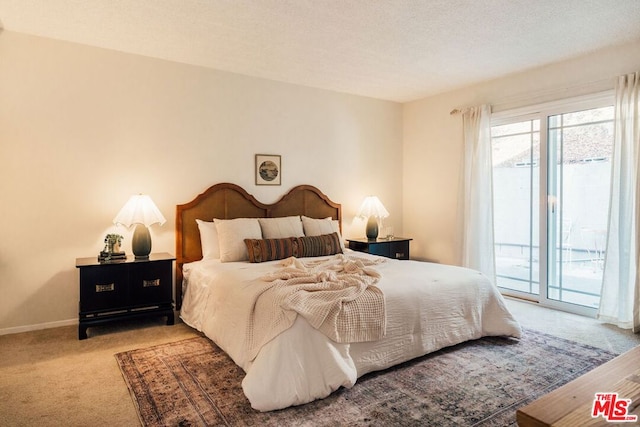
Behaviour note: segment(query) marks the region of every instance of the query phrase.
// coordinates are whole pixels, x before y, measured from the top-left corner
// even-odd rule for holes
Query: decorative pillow
[[[199,231],[202,251],[203,259],[216,259],[220,258],[220,253],[217,230],[214,222],[209,222],[198,219],[196,219]]]
[[[314,236],[337,233],[340,242],[340,246],[344,252],[345,247],[342,238],[340,234],[339,221],[334,220],[330,217],[322,219],[316,219],[303,216],[301,218],[303,225],[305,236]]]
[[[292,237],[277,239],[245,239],[244,242],[247,249],[249,261],[253,263],[257,263],[283,259],[291,257],[314,257],[338,254],[343,252],[340,244],[340,240],[338,234],[334,233],[317,236]]]
[[[304,236],[304,233],[300,216],[288,216],[290,217],[268,218],[258,218],[262,231],[262,235],[264,239],[275,239],[291,237],[300,237]]]
[[[308,236],[297,238],[298,244],[298,257],[314,257],[338,254],[343,253],[341,242],[338,233],[334,232],[333,233],[316,236]]]
[[[268,261],[278,260],[288,258],[292,256],[298,257],[298,238],[294,237],[287,237],[289,238],[273,239],[245,239],[244,242],[247,248],[249,261],[253,263],[258,263]]]
[[[248,254],[244,239],[261,239],[262,237],[260,225],[256,218],[239,218],[228,220],[214,219],[218,235],[218,239],[220,251],[220,262],[246,261],[248,258]]]

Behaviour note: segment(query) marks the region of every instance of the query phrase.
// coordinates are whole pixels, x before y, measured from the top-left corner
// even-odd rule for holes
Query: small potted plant
[[[103,250],[99,254],[98,258],[100,262],[106,262],[124,260],[126,259],[126,255],[124,251],[122,251],[121,247],[123,236],[118,234],[108,234],[105,236],[104,243],[105,245]]]
[[[121,244],[124,236],[117,234],[107,234],[104,241],[105,245],[104,252],[115,253],[121,253]]]

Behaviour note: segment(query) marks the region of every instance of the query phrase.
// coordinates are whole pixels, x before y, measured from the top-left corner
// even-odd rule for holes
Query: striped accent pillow
[[[293,257],[314,257],[338,254],[343,252],[340,244],[340,240],[337,233],[316,236],[294,237],[275,239],[243,239],[247,248],[250,263],[256,263],[277,260]]]
[[[249,261],[253,263],[257,263],[288,258],[292,256],[297,257],[298,255],[298,245],[297,238],[293,237],[288,238],[272,239],[244,239],[245,244],[248,252]]]
[[[331,255],[343,253],[338,233],[334,232],[334,233],[315,236],[306,236],[297,238],[298,242],[298,251],[299,257],[313,257]]]

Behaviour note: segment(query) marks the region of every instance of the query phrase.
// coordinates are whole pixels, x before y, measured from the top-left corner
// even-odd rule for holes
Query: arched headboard
[[[176,293],[176,308],[181,309],[182,295],[183,264],[202,259],[202,254],[199,231],[195,219],[211,221],[215,218],[219,219],[281,217],[296,215],[302,215],[313,218],[325,218],[329,217],[338,220],[341,225],[341,205],[332,201],[316,187],[309,185],[300,185],[293,188],[279,200],[272,204],[263,204],[241,187],[231,183],[221,183],[212,186],[189,202],[176,207],[176,271],[175,275]]]

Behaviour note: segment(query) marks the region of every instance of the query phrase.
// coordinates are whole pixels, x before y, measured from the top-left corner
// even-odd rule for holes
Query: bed
[[[189,203],[177,206],[176,225],[176,301],[184,322],[203,333],[227,353],[246,373],[241,386],[253,408],[262,411],[276,410],[326,397],[340,387],[352,387],[363,374],[387,368],[445,347],[485,336],[503,336],[520,337],[521,330],[496,288],[480,273],[466,268],[424,262],[392,260],[345,249],[341,237],[341,205],[332,201],[317,188],[308,185],[296,186],[274,204],[263,204],[237,185],[225,183],[212,186]],[[346,328],[332,307],[320,313],[297,295],[317,296],[339,281],[348,281],[358,277],[356,285],[338,289],[342,297],[356,288],[359,298],[342,298],[341,313],[350,316]],[[318,283],[309,284],[304,281],[311,273]],[[304,292],[282,294],[299,286]],[[320,289],[306,286],[326,286]]]

